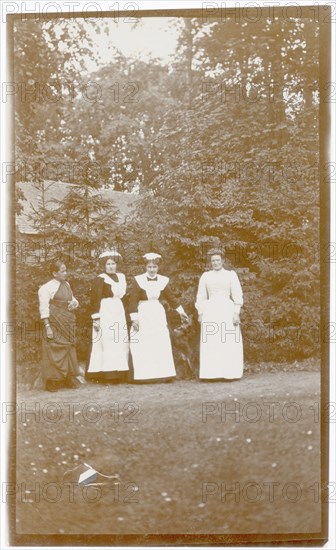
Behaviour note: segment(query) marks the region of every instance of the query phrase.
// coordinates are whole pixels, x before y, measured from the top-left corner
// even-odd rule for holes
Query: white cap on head
[[[103,252],[99,255],[99,259],[105,258],[106,257],[110,257],[121,258],[121,254],[114,250],[108,250]]]
[[[143,255],[143,258],[147,261],[158,260],[162,258],[159,254],[151,252],[152,253],[147,253]]]

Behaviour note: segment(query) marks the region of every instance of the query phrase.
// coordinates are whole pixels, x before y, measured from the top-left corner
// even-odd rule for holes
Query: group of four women
[[[181,305],[177,303],[170,288],[169,278],[158,273],[161,256],[155,253],[144,254],[146,268],[145,272],[135,277],[128,301],[128,313],[132,324],[129,331],[123,299],[126,294],[127,287],[125,275],[116,269],[121,256],[117,251],[110,250],[102,253],[99,258],[101,273],[94,279],[91,292],[92,342],[90,361],[86,375],[88,379],[127,381],[131,354],[134,381],[161,381],[172,380],[176,374],[166,313],[162,302],[168,302],[179,314],[182,322],[188,322],[188,316]],[[232,380],[241,378],[243,373],[243,350],[239,315],[243,300],[241,285],[235,272],[224,268],[222,254],[219,250],[211,250],[209,254],[212,269],[202,274],[199,283],[196,302],[201,327],[200,348],[200,380]],[[75,320],[74,311],[79,305],[67,280],[66,266],[58,260],[52,267],[53,278],[39,289],[40,314],[45,328],[45,337],[43,341],[43,376],[47,391],[57,391],[61,386],[76,387],[80,386],[75,344]]]

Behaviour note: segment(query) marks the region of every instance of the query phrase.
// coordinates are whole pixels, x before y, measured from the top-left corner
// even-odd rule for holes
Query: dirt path
[[[102,404],[116,398],[123,400],[134,399],[138,402],[152,404],[157,403],[163,397],[169,396],[169,400],[180,402],[184,399],[189,399],[199,402],[200,399],[240,397],[249,398],[295,396],[319,395],[319,373],[315,372],[278,372],[276,373],[263,373],[246,376],[238,381],[223,383],[206,383],[195,380],[187,380],[175,381],[169,384],[132,384],[112,385],[86,384],[78,390],[62,390],[56,393],[50,393],[40,390],[21,391],[18,395],[18,403],[38,401],[42,404],[65,401],[82,402],[94,401]]]

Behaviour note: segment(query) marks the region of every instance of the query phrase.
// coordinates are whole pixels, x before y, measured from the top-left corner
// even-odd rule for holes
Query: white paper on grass
[[[84,472],[80,475],[78,483],[81,484],[87,484],[92,482],[95,481],[97,474],[96,470],[92,469],[94,468],[90,468]]]

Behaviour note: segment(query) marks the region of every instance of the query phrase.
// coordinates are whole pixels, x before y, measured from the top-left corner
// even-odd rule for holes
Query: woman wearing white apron
[[[223,379],[231,380],[241,378],[243,374],[243,346],[240,328],[240,310],[243,303],[243,296],[241,286],[237,275],[234,271],[224,270],[221,250],[210,250],[209,254],[212,270],[202,274],[199,283],[196,304],[201,325],[200,350],[200,379],[208,380]]]
[[[92,379],[104,381],[125,381],[129,370],[128,362],[129,348],[129,343],[124,306],[122,300],[126,292],[126,279],[124,274],[117,271],[117,262],[121,257],[117,251],[105,251],[98,257],[103,271],[93,281],[91,293],[91,305],[93,325],[92,348],[89,366],[86,375],[87,379]]]
[[[166,312],[160,300],[165,300],[173,306],[180,315],[182,320],[189,320],[182,306],[176,307],[176,303],[169,289],[169,278],[158,274],[158,265],[161,255],[154,253],[148,253],[143,256],[146,261],[146,272],[135,277],[134,287],[130,297],[130,315],[132,322],[132,328],[130,342],[134,372],[134,381],[162,381],[170,379],[176,376],[170,337],[167,323]]]

